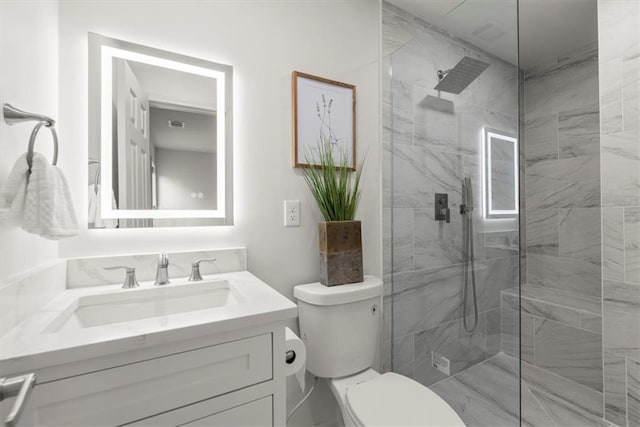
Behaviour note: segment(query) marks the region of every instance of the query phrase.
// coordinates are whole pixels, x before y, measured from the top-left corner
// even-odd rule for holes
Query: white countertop
[[[62,329],[56,332],[48,332],[50,325],[81,297],[105,294],[133,292],[129,289],[120,289],[120,284],[71,289],[62,292],[45,306],[0,338],[0,374],[9,374],[28,371],[90,358],[102,356],[208,335],[213,335],[289,319],[297,316],[297,306],[278,292],[247,271],[203,276],[205,280],[227,280],[244,301],[240,304],[96,326],[77,329]],[[174,280],[164,287],[190,286],[186,279]],[[140,289],[154,287],[153,282],[140,282]]]

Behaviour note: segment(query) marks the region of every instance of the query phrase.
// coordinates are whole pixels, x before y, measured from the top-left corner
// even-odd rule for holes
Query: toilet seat
[[[413,380],[394,373],[386,373],[348,388],[346,392],[345,405],[345,410],[350,418],[356,425],[364,427],[377,426],[448,426],[464,427],[464,423],[453,409],[439,396],[428,388]]]

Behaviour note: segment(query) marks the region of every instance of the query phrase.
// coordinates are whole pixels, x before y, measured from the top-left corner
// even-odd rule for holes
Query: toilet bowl
[[[455,411],[439,396],[428,388],[413,380],[395,373],[388,373],[380,374],[371,368],[363,372],[347,377],[329,380],[329,386],[340,407],[345,426],[363,427],[376,426],[414,426],[437,427],[448,426],[463,427],[464,423]]]
[[[307,369],[317,377],[326,378],[340,408],[345,425],[362,427],[385,426],[463,427],[464,423],[454,410],[439,396],[428,388],[410,378],[394,373],[379,373],[371,368],[377,351],[381,330],[382,280],[367,275],[364,282],[330,287],[318,283],[296,286],[293,294],[298,300],[299,319],[301,336],[307,348]]]

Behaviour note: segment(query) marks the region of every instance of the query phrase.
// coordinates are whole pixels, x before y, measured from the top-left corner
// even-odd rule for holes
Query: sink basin
[[[171,315],[202,310],[208,310],[236,305],[242,302],[241,297],[226,280],[216,280],[174,285],[154,286],[146,288],[126,289],[121,289],[94,295],[80,296],[48,326],[44,333],[52,333],[69,330],[74,330]]]

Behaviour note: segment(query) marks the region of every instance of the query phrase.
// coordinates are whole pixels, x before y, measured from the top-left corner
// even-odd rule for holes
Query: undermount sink
[[[47,327],[44,333],[53,333],[68,330],[75,330],[165,316],[202,310],[207,310],[237,305],[243,302],[243,299],[227,280],[212,280],[195,283],[175,284],[160,286],[141,287],[134,289],[120,289],[94,295],[80,296]]]

